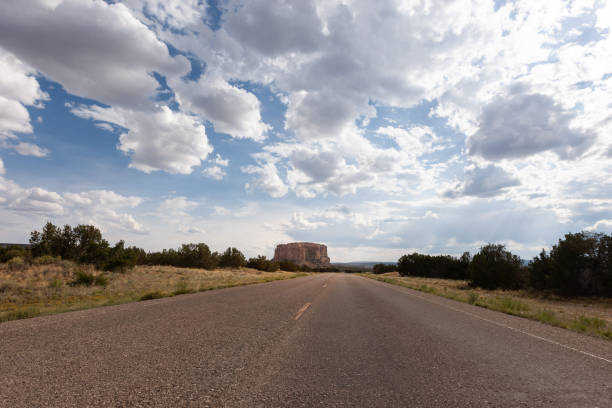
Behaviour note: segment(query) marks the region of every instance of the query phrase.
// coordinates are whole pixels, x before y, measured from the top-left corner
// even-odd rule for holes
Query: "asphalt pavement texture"
[[[320,274],[297,279],[246,286],[67,313],[0,324],[0,407],[405,407],[612,407],[612,342],[587,336],[349,274]]]

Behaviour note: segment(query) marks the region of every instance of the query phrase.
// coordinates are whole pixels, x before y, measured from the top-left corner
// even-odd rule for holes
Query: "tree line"
[[[447,255],[431,255],[415,253],[403,255],[395,265],[383,264],[374,265],[373,273],[383,273],[396,270],[402,276],[414,276],[436,278],[468,280],[470,285],[489,289],[526,289],[552,292],[564,296],[591,296],[612,297],[612,235],[582,231],[578,233],[568,233],[555,244],[550,251],[544,251],[527,263],[518,256],[508,251],[504,245],[490,243],[482,247],[473,257],[466,251],[460,258]]]
[[[149,252],[135,246],[126,246],[123,240],[111,245],[104,239],[100,230],[92,225],[78,225],[74,227],[67,225],[61,228],[48,221],[40,231],[35,230],[30,233],[29,246],[14,246],[0,249],[0,262],[6,262],[15,259],[25,263],[40,263],[41,259],[49,259],[57,257],[83,264],[92,264],[103,271],[124,271],[137,265],[163,265],[179,267],[188,267],[208,269],[248,267],[269,272],[281,270],[296,271],[339,272],[340,270],[334,267],[322,268],[313,268],[288,261],[275,262],[262,255],[247,259],[241,251],[231,246],[221,253],[212,251],[206,243],[193,243],[183,244],[177,249],[170,248],[161,251]]]

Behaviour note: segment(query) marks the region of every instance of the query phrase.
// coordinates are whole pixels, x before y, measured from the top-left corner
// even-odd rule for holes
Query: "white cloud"
[[[226,176],[226,172],[225,171],[222,167],[218,166],[213,166],[211,167],[206,168],[201,172],[206,176],[215,180],[221,180]]]
[[[196,226],[180,226],[178,230],[178,231],[182,233],[193,234],[204,234],[206,231],[203,229]]]
[[[228,83],[218,75],[212,73],[208,73],[196,82],[186,82],[179,80],[170,82],[183,109],[198,114],[212,122],[217,132],[224,133],[236,138],[247,138],[259,141],[264,140],[270,126],[262,122],[260,113],[261,104],[255,95]]]
[[[489,165],[485,167],[475,167],[467,170],[465,174],[465,179],[463,183],[459,183],[452,189],[444,192],[444,196],[450,198],[455,198],[461,196],[491,197],[502,193],[507,188],[519,185],[519,180],[515,178],[498,166],[493,165]]]
[[[479,155],[490,160],[505,158],[519,158],[549,150],[553,151],[563,159],[573,159],[579,157],[594,141],[594,135],[571,127],[572,121],[576,118],[576,114],[561,107],[550,97],[538,94],[528,94],[520,92],[507,97],[499,98],[484,107],[479,130],[468,141],[468,147],[470,154]]]
[[[220,154],[217,153],[214,159],[210,160],[215,164],[220,166],[227,167],[229,164],[229,160],[227,159],[223,159]]]
[[[147,229],[130,214],[119,211],[124,208],[135,208],[142,202],[142,198],[131,196],[124,196],[108,190],[94,190],[77,193],[67,193],[61,194],[38,187],[24,188],[14,182],[0,176],[0,206],[14,213],[23,214],[32,219],[38,219],[42,222],[50,218],[72,224],[83,223],[96,225],[101,228],[134,233],[146,233]]]
[[[33,133],[30,116],[26,106],[42,107],[42,102],[49,99],[48,95],[43,92],[34,76],[37,72],[12,55],[0,47],[0,148],[15,149],[19,154],[43,157],[48,154],[48,150],[27,142],[19,142],[16,133]]]
[[[165,216],[170,216],[185,215],[189,211],[193,209],[198,206],[197,202],[190,200],[183,196],[175,197],[164,200],[159,207],[159,213]]]
[[[148,98],[155,94],[158,83],[150,73],[155,71],[165,74],[178,75],[188,72],[190,63],[182,56],[170,57],[166,45],[157,38],[155,34],[133,16],[127,7],[121,3],[109,4],[103,1],[83,0],[65,0],[52,6],[33,0],[26,8],[20,2],[0,2],[0,44],[23,61],[34,67],[49,78],[60,83],[68,92],[117,106],[132,107],[149,105]]]
[[[238,218],[245,217],[251,217],[255,215],[259,212],[259,204],[251,202],[243,206],[232,209],[217,205],[213,207],[214,210],[213,215],[218,216],[222,216],[224,217],[229,216]]]
[[[21,142],[14,146],[14,148],[17,152],[22,155],[26,155],[38,157],[45,157],[49,154],[49,150],[45,148],[42,148],[34,144],[23,142]]]
[[[175,112],[164,106],[152,112],[142,112],[123,109],[105,108],[95,106],[80,106],[72,109],[73,113],[78,116],[104,122],[110,122],[129,129],[120,135],[118,148],[131,157],[130,167],[149,173],[153,171],[164,171],[175,174],[189,174],[206,159],[213,149],[209,144],[204,126],[193,117],[181,112]]]
[[[605,233],[610,233],[611,230],[612,232],[612,219],[601,219],[596,222],[592,225],[589,226],[585,228],[585,230],[590,231],[597,231]]]
[[[274,163],[267,163],[261,166],[246,166],[241,168],[242,171],[248,174],[254,174],[258,176],[252,182],[247,184],[245,189],[252,191],[259,190],[263,191],[276,198],[286,195],[288,191],[288,187],[277,173],[277,169]]]

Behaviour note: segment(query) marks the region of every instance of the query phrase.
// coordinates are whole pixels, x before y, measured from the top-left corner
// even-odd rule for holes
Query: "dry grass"
[[[100,272],[89,266],[77,265],[68,261],[60,261],[45,265],[35,265],[23,267],[0,264],[0,322],[4,321],[51,314],[68,311],[156,298],[221,288],[293,278],[308,274],[279,271],[275,272],[263,272],[248,268],[208,270],[162,266],[139,266],[125,273]],[[82,275],[92,275],[94,279],[90,286],[76,283],[84,281]]]
[[[527,291],[495,290],[488,290],[470,287],[466,281],[412,277],[400,277],[398,272],[379,275],[362,274],[362,276],[398,285],[502,312],[527,318],[560,327],[605,338],[612,341],[612,299],[584,298],[564,298],[550,294],[546,294]]]

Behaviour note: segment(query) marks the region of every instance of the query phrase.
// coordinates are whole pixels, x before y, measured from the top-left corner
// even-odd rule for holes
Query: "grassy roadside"
[[[215,289],[295,278],[309,274],[280,271],[274,272],[264,272],[248,268],[208,270],[165,266],[138,266],[124,273],[99,272],[90,266],[77,265],[68,261],[59,261],[44,265],[33,265],[26,268],[15,268],[5,264],[0,264],[0,322],[90,308],[172,296]]]
[[[549,295],[536,294],[527,291],[487,290],[470,287],[466,281],[412,277],[400,277],[397,272],[379,275],[363,274],[359,275],[372,279],[424,292],[501,312],[526,318],[555,326],[612,340],[612,299],[598,299],[588,298],[570,299]]]

